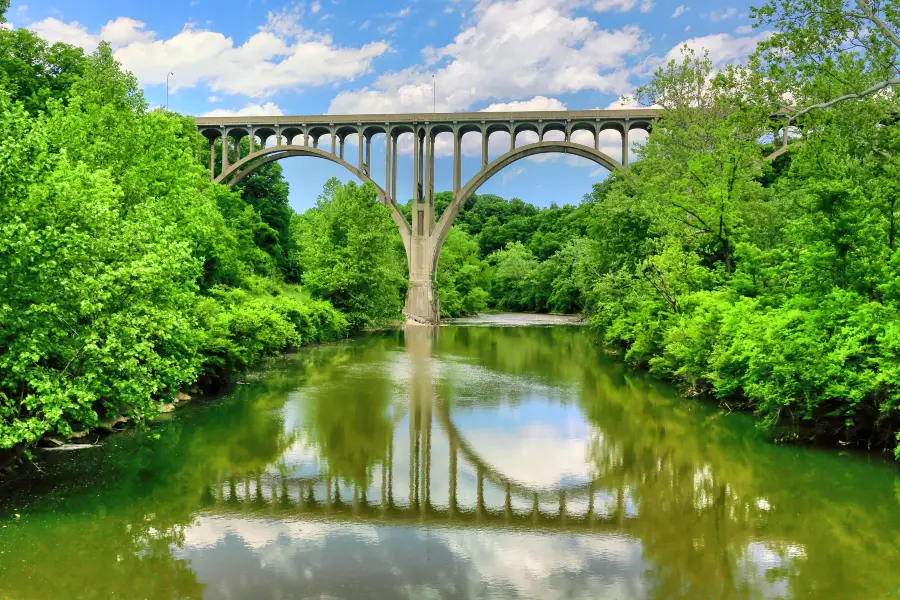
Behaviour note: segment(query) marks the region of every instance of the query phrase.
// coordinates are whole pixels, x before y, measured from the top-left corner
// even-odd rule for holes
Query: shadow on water
[[[565,327],[415,327],[306,350],[279,358],[224,397],[194,402],[148,433],[132,432],[108,438],[99,449],[45,455],[39,466],[0,491],[0,598],[166,598],[299,597],[386,598],[427,597],[642,598],[900,598],[900,480],[896,466],[883,460],[768,444],[745,415],[726,414],[708,405],[689,401],[600,357],[581,328]]]

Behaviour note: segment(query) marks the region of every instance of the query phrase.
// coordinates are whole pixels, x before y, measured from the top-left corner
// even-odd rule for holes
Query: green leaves
[[[407,288],[406,260],[400,239],[388,208],[378,203],[375,188],[369,184],[358,186],[352,182],[344,185],[332,178],[328,183],[315,208],[295,217],[292,226],[296,249],[293,260],[303,285],[315,297],[326,300],[346,315],[353,329],[378,325],[399,317]]]

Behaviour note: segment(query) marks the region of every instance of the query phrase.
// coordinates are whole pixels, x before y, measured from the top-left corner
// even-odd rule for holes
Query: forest
[[[436,278],[443,316],[458,316],[488,309],[582,313],[603,349],[680,387],[686,395],[712,398],[731,410],[752,411],[775,440],[826,443],[892,450],[900,457],[900,253],[898,249],[900,125],[893,85],[900,49],[897,14],[848,8],[839,0],[774,0],[750,12],[757,26],[771,32],[746,63],[715,67],[708,56],[685,47],[680,58],[661,65],[634,97],[638,105],[664,109],[633,164],[593,186],[578,206],[535,206],[486,194],[469,199],[446,240]],[[214,388],[274,353],[398,321],[407,284],[405,256],[395,227],[371,186],[328,181],[315,208],[295,215],[277,162],[263,166],[232,190],[211,182],[204,166],[207,146],[188,117],[149,108],[134,77],[120,69],[106,44],[89,56],[65,44],[50,45],[24,29],[0,29],[0,403],[0,462],[23,456],[42,438],[92,429],[126,416],[140,422],[151,418],[181,393]],[[788,151],[769,161],[785,126],[791,135]],[[435,194],[437,215],[451,200],[447,191]]]

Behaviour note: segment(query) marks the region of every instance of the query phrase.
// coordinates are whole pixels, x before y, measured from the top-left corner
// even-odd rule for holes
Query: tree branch
[[[801,116],[814,110],[827,108],[833,105],[846,100],[863,98],[882,89],[900,84],[900,78],[892,78],[874,85],[858,93],[847,94],[822,103],[812,105],[788,117],[788,123],[795,121]]]
[[[868,0],[856,0],[856,3],[870,21],[871,20],[891,42],[900,51],[900,39],[881,18],[876,15],[869,4]]]

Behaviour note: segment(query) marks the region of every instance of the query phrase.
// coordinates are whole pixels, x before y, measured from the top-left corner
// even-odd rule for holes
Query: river
[[[0,599],[95,598],[211,599],[330,598],[362,599],[443,598],[639,599],[644,598],[900,598],[900,469],[882,457],[770,444],[748,418],[680,395],[603,357],[583,328],[569,325],[505,326],[517,320],[492,317],[440,327],[374,333],[345,342],[310,348],[272,360],[225,395],[194,400],[147,432],[132,431],[105,438],[97,448],[41,454],[38,463],[0,490]]]

